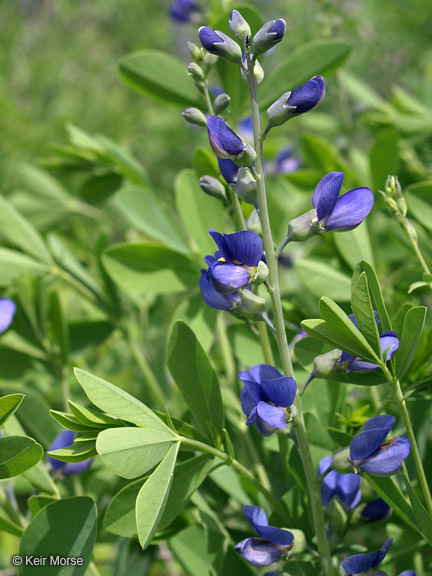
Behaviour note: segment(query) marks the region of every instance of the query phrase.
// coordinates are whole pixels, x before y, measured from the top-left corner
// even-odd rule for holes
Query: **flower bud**
[[[217,96],[214,102],[214,110],[216,115],[218,115],[222,113],[223,112],[227,111],[230,105],[231,99],[227,94],[224,93]]]
[[[257,273],[254,280],[254,284],[259,285],[263,283],[267,280],[269,273],[268,267],[264,261],[260,260],[258,264],[257,271]]]
[[[308,545],[304,534],[303,531],[296,529],[291,529],[285,528],[288,530],[294,535],[294,541],[293,543],[292,554],[301,554],[307,549]]]
[[[223,185],[218,179],[211,176],[206,175],[201,177],[199,183],[202,190],[208,195],[221,199],[225,200],[226,196],[225,189]]]
[[[286,29],[286,22],[282,19],[277,19],[266,23],[255,35],[252,41],[252,52],[257,56],[266,52],[282,40]]]
[[[212,54],[220,56],[229,61],[240,65],[242,60],[242,51],[239,45],[227,35],[220,31],[216,31],[206,26],[202,26],[198,32],[200,40],[205,49]]]
[[[291,118],[309,111],[319,105],[323,99],[325,94],[325,82],[323,77],[318,75],[312,78],[307,82],[291,91],[285,93],[268,108],[267,113],[267,122],[266,133],[270,128],[282,125]]]
[[[350,452],[350,448],[346,447],[335,451],[332,458],[332,469],[340,473],[345,474],[353,472],[353,468],[351,464],[349,464]]]
[[[250,290],[244,289],[246,290],[239,290],[238,292],[240,297],[241,303],[235,310],[235,312],[252,320],[259,321],[263,319],[262,317],[266,310],[266,304],[265,299],[254,294]]]
[[[205,78],[204,74],[200,66],[194,62],[193,62],[188,65],[188,75],[192,76],[193,79],[197,82],[202,82],[206,79]]]
[[[254,162],[256,158],[256,153],[254,149],[245,142],[220,118],[216,116],[210,116],[207,121],[207,125],[210,144],[217,157],[223,159],[230,159],[240,166],[251,166]]]
[[[246,45],[249,43],[251,35],[251,30],[249,25],[240,13],[240,12],[236,10],[232,10],[230,16],[229,25],[231,33],[236,39],[244,45]]]
[[[189,107],[182,110],[182,115],[186,122],[192,125],[201,126],[205,127],[207,124],[207,119],[203,112],[197,108],[193,107]]]
[[[188,46],[189,52],[191,56],[196,63],[201,63],[204,57],[204,52],[203,48],[198,47],[195,43],[189,42],[188,41]]]
[[[202,67],[203,71],[206,76],[216,63],[218,59],[218,56],[210,53],[206,52],[203,58]]]
[[[261,224],[258,213],[256,209],[253,209],[246,223],[247,225],[247,229],[252,231],[259,235],[262,233],[262,229]]]
[[[256,59],[254,66],[254,75],[257,85],[258,85],[263,81],[264,77],[264,71],[260,63]],[[243,68],[241,68],[241,75],[243,80],[247,83],[248,81],[247,74]]]
[[[239,169],[236,183],[231,183],[232,188],[240,199],[247,203],[257,207],[258,202],[257,195],[257,184],[255,179],[248,168],[243,167]]]
[[[315,235],[324,232],[316,221],[317,216],[315,209],[312,209],[289,222],[287,239],[291,242],[302,242]]]
[[[338,369],[337,364],[341,358],[341,351],[336,349],[324,354],[315,357],[313,364],[313,372],[315,377],[325,379],[330,377],[335,374],[340,373],[340,369]]]

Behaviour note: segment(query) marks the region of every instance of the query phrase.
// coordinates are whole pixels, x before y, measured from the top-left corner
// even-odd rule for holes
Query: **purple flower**
[[[90,466],[93,459],[92,458],[76,463],[64,462],[60,461],[53,457],[48,455],[47,457],[54,471],[60,471],[64,477],[81,473],[87,470]],[[56,437],[47,450],[51,451],[68,447],[72,445],[75,439],[75,433],[69,430],[65,430]]]
[[[174,0],[174,1],[170,9],[170,15],[172,19],[176,22],[181,23],[190,22],[195,15],[199,13],[199,6],[192,0]]]
[[[345,231],[354,229],[363,221],[372,209],[374,201],[374,196],[369,188],[362,187],[351,190],[338,198],[344,177],[344,173],[336,172],[329,172],[318,184],[313,195],[313,205],[316,211],[317,216],[317,220],[324,231],[336,230],[337,231]]]
[[[349,557],[342,561],[342,566],[348,575],[356,575],[361,574],[372,568],[378,567],[384,559],[392,543],[393,539],[389,539],[379,550],[371,553],[359,554]]]
[[[254,531],[258,534],[259,538],[248,538],[240,542],[235,546],[235,550],[241,554],[247,562],[255,566],[267,566],[277,561],[288,549],[292,544],[294,540],[293,534],[287,530],[274,527],[268,525],[267,517],[263,509],[258,506],[244,506],[243,512]]]
[[[282,19],[279,19],[270,21],[263,25],[259,31],[255,35],[252,40],[252,52],[257,56],[266,52],[282,40],[286,29],[286,22]]]
[[[417,576],[416,572],[412,570],[407,570],[403,572],[398,576]]]
[[[204,48],[211,53],[222,57],[233,63],[241,64],[242,58],[242,51],[239,45],[231,38],[219,30],[214,30],[206,26],[202,26],[198,32],[199,38]]]
[[[251,283],[255,278],[257,273],[257,268],[262,256],[263,249],[262,240],[258,235],[251,231],[241,231],[231,234],[222,234],[210,229],[209,232],[219,248],[214,257],[212,256],[206,256],[205,260],[209,267],[208,273],[210,281],[214,289],[221,294],[229,294],[234,292],[240,288],[245,287]]]
[[[338,497],[345,509],[352,510],[357,506],[361,498],[361,491],[360,489],[361,477],[356,474],[343,474],[339,473],[334,470],[329,471],[332,460],[332,456],[321,459],[318,470],[318,474],[320,477],[326,474],[321,483],[321,493],[323,505],[327,506],[334,497]]]
[[[311,110],[319,105],[322,101],[325,95],[325,81],[323,77],[318,74],[300,86],[292,90],[286,101],[285,106],[297,108],[293,112],[294,116],[302,114]]]
[[[234,132],[222,119],[217,116],[210,116],[207,121],[208,134],[210,144],[215,154],[222,159],[229,159],[235,161],[237,164],[246,166],[252,164],[256,157],[255,151]]]
[[[293,404],[297,390],[296,381],[291,377],[285,377],[273,366],[265,364],[251,366],[250,371],[241,371],[238,375],[244,385],[240,398],[243,411],[248,418],[246,425],[256,424],[259,432],[267,437],[279,429],[285,429],[287,425],[287,409]]]
[[[350,447],[350,460],[355,468],[363,472],[381,476],[388,476],[397,472],[400,468],[404,460],[408,457],[411,447],[411,442],[406,436],[400,436],[387,441],[385,439],[395,423],[395,419],[393,416],[381,415],[368,420],[363,427],[363,431],[356,436],[351,442]]]
[[[362,519],[368,522],[377,522],[385,519],[389,517],[393,512],[391,507],[381,498],[377,498],[366,505],[363,509],[360,515]]]
[[[212,308],[220,310],[231,311],[240,304],[240,298],[237,291],[227,294],[221,294],[215,290],[211,282],[209,272],[208,270],[201,270],[201,277],[199,283],[201,292],[206,305]]]
[[[218,163],[220,172],[225,181],[230,185],[235,184],[238,178],[238,173],[241,168],[230,159],[222,159],[218,158]]]
[[[16,311],[16,307],[13,301],[7,298],[0,298],[0,334],[4,332],[8,329],[12,322]]]

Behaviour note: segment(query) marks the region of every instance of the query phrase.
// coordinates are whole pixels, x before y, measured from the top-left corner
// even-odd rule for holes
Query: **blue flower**
[[[389,539],[379,550],[371,553],[359,554],[349,557],[342,561],[342,566],[348,575],[354,575],[361,574],[372,568],[378,567],[384,559],[392,543],[393,539]]]
[[[230,185],[235,184],[238,178],[238,173],[241,168],[230,159],[222,159],[218,158],[218,163],[220,172],[225,181]]]
[[[292,90],[286,102],[285,106],[289,107],[293,107],[297,108],[293,112],[294,116],[302,114],[311,110],[319,105],[322,101],[325,95],[325,81],[323,77],[319,75],[312,77],[309,81]]]
[[[322,476],[326,474],[321,483],[321,490],[322,502],[324,506],[328,505],[334,497],[338,497],[345,509],[352,510],[357,506],[361,498],[361,492],[360,488],[361,478],[356,474],[341,474],[334,470],[329,471],[332,461],[332,456],[321,459],[318,470],[318,476]]]
[[[215,290],[211,283],[209,272],[208,270],[201,270],[201,275],[199,284],[202,295],[206,305],[212,308],[220,310],[231,311],[240,304],[240,298],[238,292],[236,291],[229,294],[221,294]]]
[[[215,154],[222,159],[229,159],[234,161],[240,165],[252,165],[256,157],[255,151],[234,132],[222,119],[217,116],[210,116],[207,121],[208,134],[210,144]]]
[[[413,570],[407,570],[403,572],[398,576],[417,576],[416,572]]]
[[[259,538],[248,538],[240,542],[235,546],[235,550],[241,554],[247,562],[255,566],[267,566],[279,560],[282,555],[287,552],[294,540],[293,534],[287,530],[274,527],[268,525],[267,517],[263,509],[258,506],[244,506],[243,512],[254,531],[258,534]]]
[[[0,334],[4,332],[8,329],[12,322],[16,311],[16,307],[13,301],[7,298],[0,298]]]
[[[344,177],[344,173],[338,172],[330,172],[320,180],[313,194],[313,205],[316,211],[318,223],[325,232],[330,230],[343,231],[351,230],[357,227],[366,217],[372,209],[374,201],[374,196],[371,190],[365,187],[355,188],[338,198]]]
[[[377,522],[385,519],[391,516],[393,511],[391,507],[381,498],[376,498],[376,499],[368,503],[363,509],[360,515],[362,519],[368,522]]]
[[[172,19],[176,22],[181,23],[190,22],[195,15],[199,13],[199,6],[192,0],[174,0],[174,1],[170,9],[170,15]]]
[[[206,26],[202,26],[198,32],[199,38],[204,48],[211,53],[222,57],[233,63],[241,64],[242,60],[242,51],[239,45],[231,38],[219,30],[214,30]]]
[[[411,442],[406,436],[400,436],[387,441],[385,439],[395,423],[395,419],[393,416],[381,415],[368,420],[363,427],[363,431],[356,436],[351,442],[350,447],[350,460],[355,468],[363,472],[383,476],[391,475],[399,470],[404,460],[408,457],[411,447]]]
[[[64,462],[60,461],[53,457],[48,455],[47,458],[55,472],[61,472],[64,477],[81,473],[87,470],[90,466],[93,459],[92,458],[76,463]],[[72,445],[75,439],[75,432],[67,430],[58,435],[49,446],[48,451],[51,451],[68,447]]]
[[[252,51],[256,56],[264,53],[282,40],[286,29],[286,22],[282,19],[279,19],[270,21],[263,25],[259,31],[255,35],[252,40]]]
[[[287,410],[293,403],[297,392],[297,386],[295,380],[291,377],[285,377],[273,366],[265,364],[251,366],[250,371],[241,371],[238,375],[244,385],[240,398],[243,411],[248,418],[246,425],[256,424],[259,432],[264,436],[268,436],[278,430],[286,428],[288,415]]]
[[[209,232],[219,248],[214,257],[212,256],[206,256],[205,260],[209,267],[208,274],[212,285],[215,290],[221,294],[229,294],[234,292],[240,288],[245,287],[251,283],[255,278],[257,274],[257,268],[262,256],[263,248],[262,240],[258,235],[251,231],[241,231],[231,234],[222,234],[210,229]]]

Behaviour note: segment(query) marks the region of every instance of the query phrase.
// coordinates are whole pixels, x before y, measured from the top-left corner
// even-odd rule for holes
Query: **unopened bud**
[[[332,462],[332,469],[338,472],[343,474],[350,473],[354,473],[353,466],[349,463],[350,453],[350,448],[346,447],[338,450],[333,453]]]
[[[281,41],[285,33],[286,27],[286,22],[282,19],[277,19],[266,23],[257,33],[252,40],[252,53],[257,56],[264,53]]]
[[[251,32],[250,26],[240,13],[240,12],[236,10],[232,10],[230,16],[229,25],[231,33],[236,39],[244,45],[246,45],[250,42]]]
[[[235,313],[238,313],[252,320],[258,321],[263,320],[263,315],[266,311],[266,303],[264,299],[254,294],[250,290],[244,289],[246,290],[239,290],[238,292],[240,296],[241,304],[235,309]]]
[[[269,273],[268,267],[267,267],[266,263],[261,260],[260,260],[257,267],[257,272],[253,283],[258,285],[263,283],[267,280]]]
[[[201,177],[199,183],[202,190],[208,195],[221,199],[225,200],[226,196],[225,189],[223,185],[218,179],[211,176],[206,175],[206,176]]]
[[[217,96],[214,102],[214,110],[216,115],[220,115],[223,112],[227,111],[230,105],[231,99],[228,94],[223,93]]]
[[[241,64],[242,58],[242,51],[239,45],[231,38],[222,32],[217,30],[216,31],[206,26],[202,26],[198,32],[200,40],[205,49],[212,54],[218,55],[231,62]]]
[[[218,56],[213,54],[209,52],[205,52],[202,63],[202,68],[205,75],[207,76],[209,72],[213,67],[216,63],[218,59]]]
[[[194,62],[193,62],[188,65],[188,74],[197,82],[201,82],[205,80],[205,77],[203,71],[199,65]]]
[[[258,202],[257,195],[257,184],[255,179],[248,168],[243,167],[239,169],[237,177],[237,182],[232,184],[231,185],[233,189],[240,199],[244,201],[245,203],[250,204],[256,207]]]
[[[203,48],[198,47],[195,43],[189,42],[188,41],[188,46],[189,52],[194,61],[199,65],[202,61],[204,57],[204,52]]]
[[[260,63],[256,59],[254,66],[254,74],[255,80],[258,86],[263,80],[264,78],[264,71]],[[247,73],[243,70],[245,69],[241,68],[241,75],[243,80],[247,83],[248,82]]]
[[[288,231],[287,240],[293,242],[302,242],[315,235],[322,233],[324,230],[318,225],[316,210],[313,209],[290,221],[288,225]]]
[[[327,378],[337,373],[340,373],[340,369],[338,369],[337,364],[340,360],[341,356],[341,351],[336,349],[324,354],[315,357],[313,364],[314,367],[313,370],[315,377],[320,378]]]
[[[246,223],[247,225],[247,229],[252,231],[259,235],[262,233],[262,229],[260,219],[258,213],[256,209],[253,209]]]
[[[192,125],[207,127],[207,119],[203,112],[197,108],[193,107],[189,107],[183,110],[182,115],[186,122]]]

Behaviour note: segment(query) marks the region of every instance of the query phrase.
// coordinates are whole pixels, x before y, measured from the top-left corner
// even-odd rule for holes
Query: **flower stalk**
[[[254,131],[254,146],[257,155],[253,172],[257,183],[259,213],[262,230],[263,241],[269,273],[268,281],[272,287],[271,296],[278,348],[284,372],[286,376],[294,377],[294,373],[286,334],[280,293],[278,269],[268,211],[263,160],[263,138],[261,134],[260,114],[257,93],[257,84],[254,74],[254,65],[249,53],[246,58],[247,64],[247,74],[252,112]],[[305,472],[321,564],[324,576],[334,576],[334,572],[325,524],[319,484],[314,467],[306,433],[302,409],[301,398],[298,394],[295,403],[297,413],[295,428],[300,454]]]

